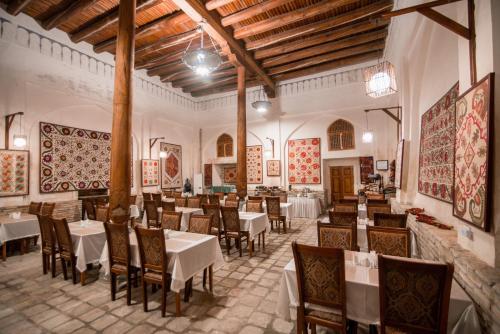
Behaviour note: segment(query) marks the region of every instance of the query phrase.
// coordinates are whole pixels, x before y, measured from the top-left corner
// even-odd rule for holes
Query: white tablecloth
[[[181,212],[183,213],[181,221],[181,231],[187,231],[189,224],[189,220],[191,215],[194,214],[198,215],[199,214],[203,214],[203,210],[199,208],[176,207],[175,207],[175,211],[177,212]],[[148,215],[144,214],[143,219],[143,225],[147,227],[147,216]],[[159,221],[161,221],[162,208],[161,207],[157,209],[158,211],[159,217]]]
[[[0,245],[7,241],[20,239],[35,236],[40,234],[39,226],[37,217],[34,215],[22,213],[19,219],[10,218],[8,215],[4,215],[0,216]]]
[[[366,219],[367,217],[367,209],[366,204],[358,204],[358,218],[362,219]]]
[[[293,217],[307,218],[311,218],[316,219],[321,213],[321,206],[319,198],[295,197],[288,197],[288,203],[292,203],[292,207]]]
[[[99,260],[106,242],[106,236],[103,223],[99,221],[89,220],[85,222],[76,222],[68,224],[73,243],[75,254],[77,256],[76,267],[80,272],[85,272],[87,264],[93,263]]]
[[[249,231],[250,242],[252,240],[262,232],[266,231],[270,232],[270,224],[266,213],[241,212],[239,212],[240,226],[241,231]]]
[[[133,218],[139,218],[140,216],[140,212],[138,206],[134,204],[135,205],[130,205],[130,217]]]
[[[354,265],[353,257],[356,252],[345,251],[346,261],[345,269],[347,310],[347,317],[352,320],[365,324],[376,324],[380,323],[378,280],[378,269],[372,269],[365,267]],[[471,300],[457,283],[453,279],[448,319],[448,333],[480,333],[480,327],[470,328],[473,324],[478,324],[477,315]],[[290,319],[290,306],[294,307],[298,306],[298,291],[296,274],[294,260],[292,259],[285,267],[281,279],[276,312],[281,318]],[[471,331],[456,330],[460,328],[469,328]]]
[[[221,249],[216,236],[199,234],[186,232],[172,231],[165,230],[166,238],[165,242],[168,259],[168,267],[167,271],[172,274],[171,291],[178,292],[185,287],[185,282],[195,275],[211,265],[215,271],[225,264]],[[140,267],[140,258],[136,234],[133,231],[130,235],[131,264],[136,267]],[[100,260],[106,275],[109,275],[109,258],[108,249],[106,245],[101,255]]]
[[[280,203],[280,214],[284,216],[285,216],[287,221],[290,221],[293,216],[293,210],[292,203]],[[266,202],[263,202],[263,208],[264,212],[268,212],[266,210]],[[242,208],[242,211],[246,211],[246,204],[244,204]]]

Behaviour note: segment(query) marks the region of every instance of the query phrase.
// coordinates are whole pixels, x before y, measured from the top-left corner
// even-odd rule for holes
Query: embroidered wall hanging
[[[0,197],[17,196],[29,195],[29,151],[21,150],[8,150],[0,149]]]
[[[456,106],[455,135],[455,158],[453,208],[453,215],[471,224],[489,232],[490,224],[489,220],[491,197],[491,191],[490,187],[492,170],[489,158],[491,154],[492,140],[491,136],[493,115],[493,98],[494,74],[492,73],[484,78],[466,92],[457,98]]]
[[[155,186],[159,185],[159,160],[149,159],[142,159],[141,161],[142,173],[142,186]]]
[[[73,191],[84,189],[100,189],[109,187],[109,178],[111,143],[111,135],[107,133],[48,123],[40,122],[40,193],[47,193]]]
[[[421,120],[419,163],[418,188],[419,193],[450,203],[452,202],[453,184],[455,125],[455,105],[459,90],[458,81],[438,102],[422,115]]]
[[[212,185],[212,164],[204,164],[204,186],[207,187],[211,187]]]
[[[404,139],[398,143],[395,162],[396,160],[395,173],[395,182],[394,180],[395,187],[400,189],[402,184],[402,173],[403,167],[404,147]]]
[[[237,180],[236,179],[237,172],[236,167],[224,167],[223,170],[223,180],[225,184],[235,184]]]
[[[320,143],[320,138],[311,138],[307,139],[288,140],[288,179],[290,184],[321,184],[321,166]]]
[[[280,160],[267,160],[267,176],[280,176]]]
[[[366,184],[370,183],[370,179],[368,177],[369,174],[374,174],[374,162],[373,157],[369,156],[371,157],[360,157],[360,175],[361,183]]]
[[[262,184],[263,180],[263,175],[262,152],[262,145],[256,145],[254,146],[247,146],[246,150],[247,156],[247,184]]]
[[[161,188],[177,188],[182,187],[182,147],[178,145],[161,142],[160,145],[160,151],[166,152],[166,157],[161,159]]]

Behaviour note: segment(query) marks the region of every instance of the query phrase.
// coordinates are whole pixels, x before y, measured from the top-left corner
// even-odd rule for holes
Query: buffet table
[[[297,197],[292,197],[288,197],[288,202],[292,204],[292,209],[293,217],[298,218],[309,218],[314,219],[318,218],[321,213],[321,204],[319,198]]]

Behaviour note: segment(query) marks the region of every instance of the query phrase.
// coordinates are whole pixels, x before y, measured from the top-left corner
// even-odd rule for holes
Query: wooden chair
[[[248,200],[253,201],[263,201],[263,197],[261,196],[248,196]]]
[[[44,202],[41,209],[40,213],[41,215],[46,216],[52,217],[56,204],[57,203],[49,202]]]
[[[173,193],[172,191],[164,190],[163,189],[162,193],[164,197],[169,198],[173,198],[174,196],[173,197]]]
[[[129,204],[132,205],[136,205],[137,199],[137,195],[131,195],[129,198]]]
[[[132,278],[134,275],[134,283],[137,287],[137,280],[138,268],[133,267],[131,264],[130,245],[128,225],[127,224],[103,223],[106,235],[108,251],[110,275],[111,299],[114,302],[116,298],[116,279],[118,275],[125,275],[127,280],[127,292],[126,296],[127,300],[127,305],[131,305],[131,296]]]
[[[323,223],[319,220],[317,223],[318,247],[324,247],[337,248],[346,250],[359,251],[359,248],[357,244],[357,225],[358,224],[354,223],[349,226],[343,225],[335,225],[328,223]]]
[[[168,229],[173,230],[180,231],[181,227],[181,222],[183,213],[181,212],[169,211],[164,210],[162,211],[161,220],[161,227],[164,229]]]
[[[227,200],[237,201],[238,199],[238,197],[236,193],[230,192],[232,193],[228,193],[226,199]]]
[[[263,202],[260,200],[248,200],[246,203],[246,212],[251,212],[262,213],[263,211]]]
[[[378,261],[381,334],[396,333],[433,333],[446,334],[447,330],[450,296],[454,268],[453,264],[432,263],[414,260],[400,259],[379,255]]]
[[[358,196],[352,196],[353,198],[343,196],[345,197],[341,199],[340,198],[339,203],[353,203],[357,205],[359,204],[359,200]]]
[[[238,200],[234,200],[226,199],[225,202],[225,206],[228,207],[239,208],[239,202]]]
[[[224,227],[224,230],[228,255],[230,255],[230,240],[235,239],[237,245],[239,245],[239,252],[240,258],[242,255],[242,241],[245,239],[250,250],[250,258],[252,255],[252,249],[250,246],[249,235],[249,231],[241,231],[239,217],[238,208],[232,207],[221,207],[222,219]]]
[[[197,194],[196,197],[198,197],[200,200],[200,208],[201,208],[203,204],[207,204],[209,203],[209,199],[207,194]]]
[[[281,215],[280,201],[280,197],[273,196],[269,196],[267,197],[266,198],[266,207],[269,220],[271,224],[271,229],[273,229],[273,224],[276,223],[278,229],[278,233],[280,233],[280,224],[283,224],[283,230],[285,234],[287,232],[286,221],[286,216]]]
[[[278,194],[278,196],[280,199],[280,203],[287,203],[288,201],[287,193],[286,192],[282,192]]]
[[[148,312],[147,284],[160,285],[162,288],[162,298],[161,315],[165,318],[166,310],[166,300],[170,285],[171,279],[171,275],[167,272],[168,264],[165,243],[164,231],[161,229],[146,229],[136,226],[135,229],[138,242],[141,263],[142,285],[143,306],[144,312]],[[180,298],[177,293],[176,300],[177,311],[180,307]]]
[[[210,234],[210,232],[212,224],[212,215],[206,215],[192,214],[190,217],[187,231],[193,233],[206,234]]]
[[[154,201],[145,201],[144,204],[145,212],[146,214],[147,228],[151,228],[151,227],[155,228],[159,228],[160,226],[158,210]]]
[[[356,213],[356,217],[357,216],[358,210],[358,206],[356,203],[350,202],[352,203],[334,203],[333,206],[333,210],[336,212],[345,212]]]
[[[96,218],[95,220],[103,222],[107,222],[109,219],[109,206],[97,205],[96,210]]]
[[[96,209],[92,201],[90,200],[83,200],[82,205],[84,206],[84,210],[86,214],[87,219],[92,220],[96,220]]]
[[[173,197],[176,198],[182,197],[182,192],[178,191],[174,191],[173,193]]]
[[[130,224],[131,227],[132,225],[132,221],[130,217],[131,216],[127,214],[125,215],[116,215],[110,214],[108,222],[116,224],[123,224],[128,226]]]
[[[175,206],[178,207],[186,207],[187,205],[187,199],[184,197],[175,197]]]
[[[224,199],[225,194],[222,192],[215,192],[214,195],[217,195],[219,197],[219,201],[221,200],[225,200]],[[213,204],[215,204],[214,202]]]
[[[307,333],[307,325],[310,325],[312,333],[316,333],[316,325],[327,327],[337,332],[346,333],[347,329],[346,306],[345,267],[343,249],[324,248],[297,244],[294,240],[292,247],[295,262],[299,296],[299,304],[297,308],[297,332]],[[321,312],[316,306],[321,306]]]
[[[71,266],[72,278],[73,284],[77,284],[76,275],[76,256],[75,256],[73,244],[68,224],[66,219],[50,219],[54,227],[55,232],[57,240],[58,247],[63,271],[64,280],[67,280],[67,261]]]
[[[30,202],[29,208],[28,209],[28,213],[33,215],[37,215],[41,214],[42,202]]]
[[[169,202],[163,201],[162,204],[162,210],[165,211],[175,211],[175,202]]]
[[[56,237],[52,221],[50,217],[37,214],[41,236],[41,244],[42,260],[43,274],[47,274],[49,268],[51,272],[53,279],[56,275],[56,254],[58,253],[57,246]]]
[[[161,193],[152,193],[152,200],[154,201],[157,208],[162,207],[162,197]]]
[[[144,192],[142,193],[143,197],[143,201],[149,201],[153,200],[152,193],[148,193]]]
[[[216,204],[204,204],[203,207],[203,211],[205,215],[212,215],[212,224],[210,232],[210,234],[218,236],[218,240],[220,244],[223,234],[221,223],[220,211],[220,207],[218,203]]]
[[[367,204],[367,216],[370,220],[374,220],[374,214],[378,212],[379,213],[391,213],[391,205],[389,204],[376,204],[378,205],[371,204]]]
[[[368,193],[366,196],[367,200],[385,200],[385,196],[384,194],[372,193]]]
[[[380,227],[366,225],[367,233],[368,247],[369,251],[374,251],[379,254],[389,255],[403,257],[411,257],[411,245],[410,230],[398,228]]]
[[[328,210],[329,216],[329,220],[330,224],[339,225],[350,226],[354,223],[355,224],[357,224],[357,213],[353,212],[340,212]]]
[[[374,226],[388,227],[399,228],[406,228],[407,218],[407,214],[397,214],[385,213],[375,212],[374,215]]]
[[[187,199],[187,207],[190,208],[201,208],[201,199],[198,197],[190,197],[188,198]]]
[[[220,205],[220,199],[219,195],[215,194],[210,194],[209,196],[208,194],[209,200],[209,204],[213,205],[218,204],[216,205]]]
[[[388,200],[384,199],[368,199],[367,202],[367,204],[388,204]]]

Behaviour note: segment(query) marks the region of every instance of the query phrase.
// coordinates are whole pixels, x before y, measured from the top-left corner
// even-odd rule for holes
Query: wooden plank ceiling
[[[380,18],[381,14],[392,10],[394,0],[207,0],[204,5],[211,17],[220,20],[220,25],[236,39],[257,65],[261,75],[250,72],[247,79],[247,87],[261,85],[262,74],[275,82],[286,80],[364,62],[378,58],[382,55],[390,21]],[[207,78],[197,76],[181,62],[181,57],[189,42],[196,34],[197,24],[181,11],[173,0],[137,0],[135,69],[147,69],[148,76],[160,76],[161,81],[168,82],[193,96],[201,96],[234,90],[236,86],[236,69],[229,55],[223,55],[223,65]],[[1,0],[9,13],[15,15],[22,12],[34,18],[45,29],[57,28],[66,32],[74,43],[84,41],[93,45],[96,52],[115,52],[119,0]],[[192,43],[199,45],[198,36]]]

